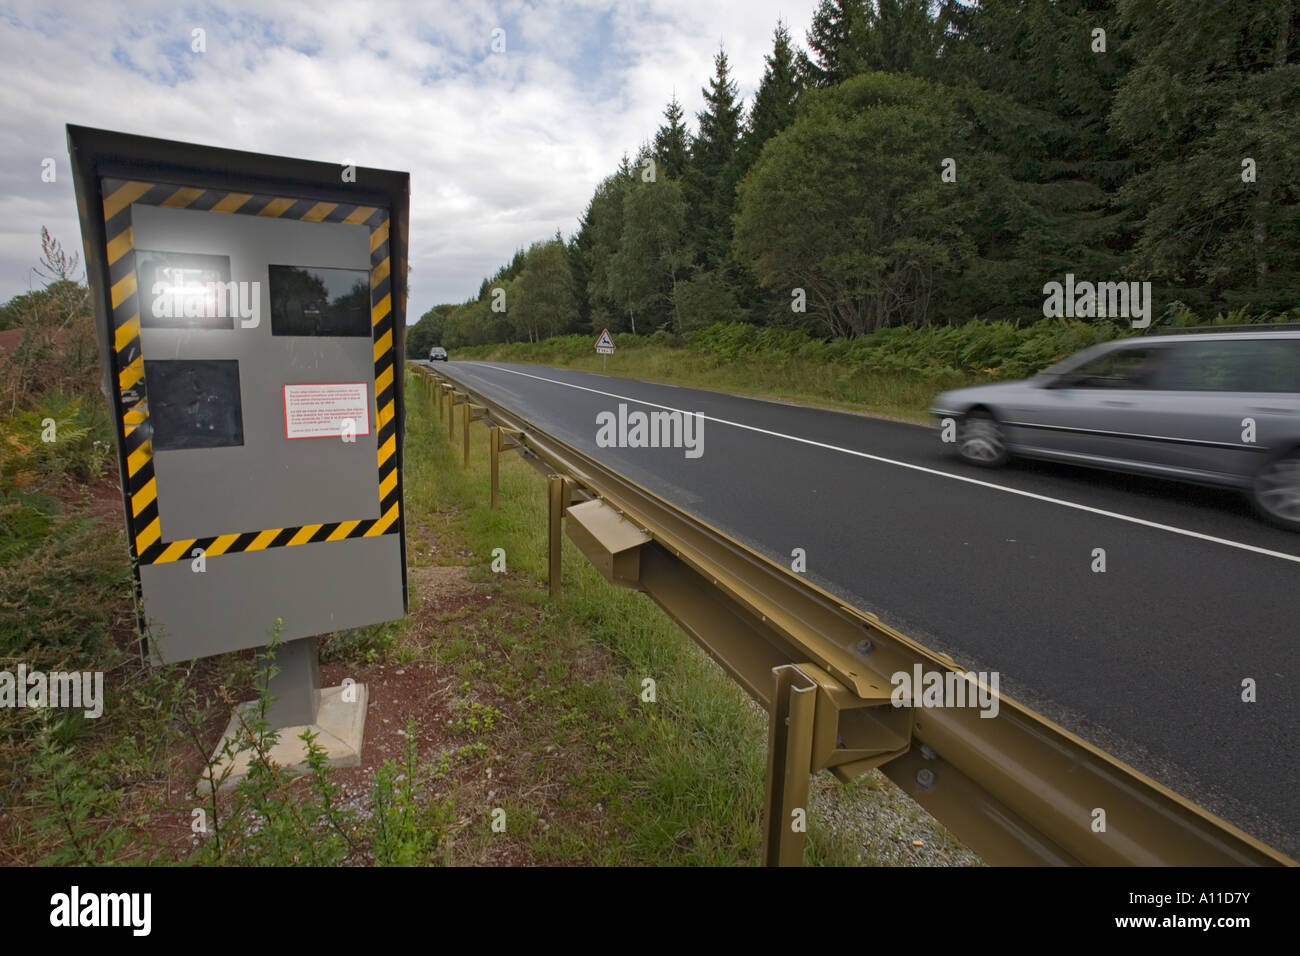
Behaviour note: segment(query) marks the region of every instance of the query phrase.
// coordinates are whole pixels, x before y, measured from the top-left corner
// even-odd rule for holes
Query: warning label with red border
[[[300,384],[283,386],[285,425],[285,438],[290,439],[355,436],[364,436],[370,434],[369,419],[370,404],[368,382],[352,383]]]

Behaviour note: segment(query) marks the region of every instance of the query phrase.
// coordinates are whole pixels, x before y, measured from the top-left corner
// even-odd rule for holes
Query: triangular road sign
[[[612,353],[616,347],[613,342],[608,329],[604,329],[601,333],[598,339],[595,347],[597,351],[603,351],[607,350]]]

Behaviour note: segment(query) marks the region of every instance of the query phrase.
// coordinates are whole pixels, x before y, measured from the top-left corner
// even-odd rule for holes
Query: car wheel
[[[1253,504],[1263,517],[1273,523],[1291,530],[1300,531],[1300,449],[1295,449],[1265,465],[1255,477],[1251,493]]]
[[[1007,463],[1009,456],[1000,423],[991,415],[985,412],[977,411],[969,414],[963,419],[958,429],[957,440],[957,450],[963,460],[982,467],[999,467]]]

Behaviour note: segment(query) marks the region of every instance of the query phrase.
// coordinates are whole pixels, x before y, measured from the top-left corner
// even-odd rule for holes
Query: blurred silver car
[[[1252,331],[1145,336],[1100,344],[1079,352],[1030,379],[954,390],[937,395],[930,411],[939,418],[941,435],[965,461],[990,468],[1002,465],[1015,455],[1244,489],[1263,518],[1300,532],[1300,332],[1258,328]]]

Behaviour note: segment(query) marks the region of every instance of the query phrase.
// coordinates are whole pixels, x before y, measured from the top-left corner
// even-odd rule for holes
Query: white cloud
[[[69,248],[81,247],[63,128],[69,123],[229,148],[410,171],[412,178],[410,320],[438,302],[463,300],[517,248],[556,232],[571,233],[597,182],[653,134],[674,89],[692,122],[721,42],[747,104],[758,82],[777,18],[784,16],[796,40],[801,42],[816,0],[657,0],[653,3],[581,0],[547,3],[502,2],[304,4],[299,0],[211,4],[177,10],[173,3],[90,4],[75,0],[62,3],[20,3],[0,12],[0,60],[7,68],[0,103],[0,301],[27,289],[44,224]],[[41,182],[41,160],[56,159],[58,182]],[[489,52],[493,28],[505,30],[506,53]],[[193,29],[206,31],[206,53],[190,52]]]

